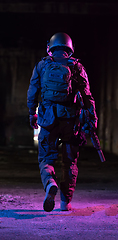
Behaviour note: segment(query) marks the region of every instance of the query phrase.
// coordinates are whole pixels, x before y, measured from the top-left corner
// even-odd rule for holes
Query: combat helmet
[[[50,55],[52,55],[52,50],[53,52],[54,48],[59,47],[63,47],[63,46],[67,48],[68,50],[68,54],[71,55],[74,53],[74,49],[73,45],[72,40],[68,34],[61,32],[54,34],[50,39],[50,40],[47,44],[47,53]]]

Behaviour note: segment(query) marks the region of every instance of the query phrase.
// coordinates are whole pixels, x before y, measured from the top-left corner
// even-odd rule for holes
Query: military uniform
[[[61,201],[66,202],[67,204],[71,201],[76,184],[77,174],[78,176],[77,160],[79,156],[79,146],[85,142],[85,135],[80,133],[82,132],[78,130],[80,127],[79,116],[82,116],[81,107],[78,102],[77,97],[78,90],[80,92],[83,99],[84,104],[85,108],[89,111],[89,116],[91,120],[95,126],[97,122],[97,118],[95,110],[95,102],[90,91],[90,88],[87,74],[83,66],[78,59],[69,56],[68,52],[62,49],[58,49],[57,50],[55,46],[53,53],[49,56],[43,58],[34,68],[29,87],[27,95],[27,104],[29,109],[29,113],[32,117],[35,115],[37,106],[39,103],[38,111],[38,116],[37,123],[41,128],[38,138],[38,158],[41,177],[42,181],[45,191],[46,191],[48,185],[56,185],[56,181],[57,181],[55,172],[54,167],[55,162],[58,158],[58,148],[59,142],[61,139],[62,147],[62,178],[60,183],[60,187]],[[53,63],[58,64],[62,64],[66,66],[68,73],[68,77],[67,84],[63,85],[65,90],[63,92],[61,89],[61,75],[51,72],[46,75],[46,70],[48,66]],[[41,95],[42,101],[38,103],[38,97],[41,90]],[[74,132],[74,126],[76,125],[78,131]],[[55,82],[49,79],[53,78],[57,78]],[[46,79],[49,77],[48,82]]]

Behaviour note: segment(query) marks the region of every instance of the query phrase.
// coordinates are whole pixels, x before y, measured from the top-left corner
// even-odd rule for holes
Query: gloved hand
[[[85,117],[85,110],[83,109],[81,109],[79,116],[79,118],[75,120],[74,131],[74,135],[78,135],[78,134],[80,131],[81,128],[81,131],[87,134],[89,134],[89,126],[87,122],[84,120],[86,120]]]
[[[80,120],[81,126],[82,126],[81,131],[87,134],[89,134],[89,126],[87,122],[86,116],[85,112],[86,114],[86,110],[85,109],[81,109],[79,117],[79,122]]]
[[[86,123],[82,126],[81,131],[87,134],[89,134],[89,127],[88,123]]]
[[[37,114],[33,114],[35,115],[31,115],[29,116],[30,122],[30,126],[34,129],[38,129],[37,118]]]
[[[97,127],[97,123],[96,119],[93,120],[89,118],[89,111],[88,110],[84,110],[84,113],[85,121],[84,125],[83,125],[81,130],[87,134],[89,134],[91,129],[94,129],[94,131]]]

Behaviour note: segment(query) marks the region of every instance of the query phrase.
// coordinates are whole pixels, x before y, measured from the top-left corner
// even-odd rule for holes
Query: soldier
[[[97,126],[97,118],[95,108],[95,102],[90,91],[90,88],[87,74],[83,66],[78,59],[72,57],[74,50],[72,40],[68,34],[61,32],[53,35],[47,45],[47,50],[48,56],[45,57],[35,65],[30,82],[29,88],[27,94],[27,105],[29,109],[30,125],[34,128],[38,128],[38,124],[41,128],[38,138],[38,159],[41,178],[46,193],[43,205],[44,210],[48,212],[52,211],[55,205],[55,197],[58,189],[57,180],[54,168],[55,161],[58,159],[58,148],[59,142],[61,139],[62,147],[62,179],[60,183],[60,195],[61,201],[60,206],[61,210],[71,210],[71,201],[76,185],[76,181],[78,173],[77,160],[79,156],[79,147],[86,142],[86,136],[89,132],[88,125],[85,121],[84,116],[84,111],[81,106],[80,101],[80,96],[82,97],[85,109],[89,112],[89,118],[96,128]],[[41,97],[42,101],[38,104],[38,97],[41,90]],[[38,106],[38,116],[36,113],[36,109]]]

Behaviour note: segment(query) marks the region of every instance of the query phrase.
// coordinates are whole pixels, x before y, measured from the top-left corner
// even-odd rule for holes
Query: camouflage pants
[[[65,201],[70,202],[72,198],[74,190],[75,190],[77,175],[78,175],[77,160],[79,156],[79,147],[75,141],[74,140],[73,128],[75,119],[60,119],[58,118],[54,128],[50,131],[45,130],[47,129],[41,128],[39,135],[38,140],[38,146],[39,150],[38,157],[41,178],[45,191],[46,187],[49,183],[57,181],[56,180],[56,176],[54,168],[55,161],[58,159],[58,147],[59,139],[61,139],[62,143],[62,179],[60,183],[61,196],[62,200],[67,200]]]

